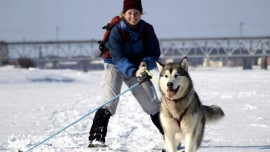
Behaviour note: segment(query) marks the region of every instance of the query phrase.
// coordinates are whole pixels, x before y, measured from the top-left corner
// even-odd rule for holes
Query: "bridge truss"
[[[206,58],[229,57],[253,57],[270,56],[270,37],[244,37],[238,38],[234,38],[211,38],[189,39],[164,39],[160,40],[160,44],[162,52],[161,58],[169,58],[173,59],[182,57],[187,56],[190,58]]]
[[[252,58],[265,57],[270,55],[270,37],[232,37],[230,38],[200,38],[178,39],[160,39],[161,59],[170,59],[175,60],[180,59],[185,56],[189,58],[209,59],[214,58],[214,59],[221,58],[231,58],[235,57],[246,58]],[[18,42],[0,43],[2,51],[4,47],[7,52],[7,59],[10,61],[14,61],[20,58],[30,58],[36,62],[65,61],[87,61],[100,60],[100,56],[99,45],[96,40],[91,40],[87,41],[56,41],[34,42]]]

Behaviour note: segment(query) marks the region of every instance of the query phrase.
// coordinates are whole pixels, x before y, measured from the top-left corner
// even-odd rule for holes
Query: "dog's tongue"
[[[176,94],[175,91],[168,90],[167,93],[169,98],[173,98],[175,95]]]

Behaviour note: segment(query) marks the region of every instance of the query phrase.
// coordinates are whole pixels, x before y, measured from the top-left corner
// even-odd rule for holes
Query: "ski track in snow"
[[[0,128],[1,133],[0,144],[0,151],[18,151],[19,148],[24,151],[53,134],[100,105],[99,101],[100,95],[100,83],[102,75],[102,71],[93,71],[86,73],[69,70],[50,70],[28,69],[18,69],[9,66],[5,67],[0,67]],[[225,118],[217,123],[207,125],[203,141],[201,146],[198,152],[207,152],[211,151],[220,152],[226,152],[230,151],[237,152],[263,152],[270,151],[270,72],[257,69],[244,71],[240,68],[223,68],[219,69],[213,68],[197,68],[189,70],[193,81],[195,89],[198,93],[204,105],[216,104],[222,107],[226,115]],[[107,145],[112,149],[107,151],[128,151],[136,152],[144,151],[149,152],[162,151],[157,149],[163,148],[163,138],[152,123],[150,117],[144,113],[130,92],[129,92],[120,97],[120,102],[115,116],[111,117],[106,140]],[[88,134],[94,114],[92,114],[33,150],[35,152],[45,151],[50,152],[90,152],[95,150],[87,148],[88,144]],[[158,77],[158,71],[152,71],[155,76]],[[128,89],[123,84],[123,90]]]

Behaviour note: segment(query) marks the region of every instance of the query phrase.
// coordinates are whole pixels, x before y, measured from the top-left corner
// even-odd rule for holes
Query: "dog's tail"
[[[205,118],[206,118],[206,123],[213,122],[214,122],[221,119],[221,118],[225,116],[224,112],[223,111],[220,107],[215,105],[210,105],[212,106],[203,106]]]

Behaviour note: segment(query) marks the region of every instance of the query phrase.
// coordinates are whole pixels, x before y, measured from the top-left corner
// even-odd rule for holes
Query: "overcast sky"
[[[270,0],[142,0],[143,8],[145,13],[142,18],[154,26],[158,38],[173,38],[208,37],[230,37],[243,36],[270,36]],[[63,40],[79,40],[102,39],[104,31],[100,28],[112,19],[113,16],[119,15],[122,9],[123,0],[0,0],[0,41],[40,41]]]

